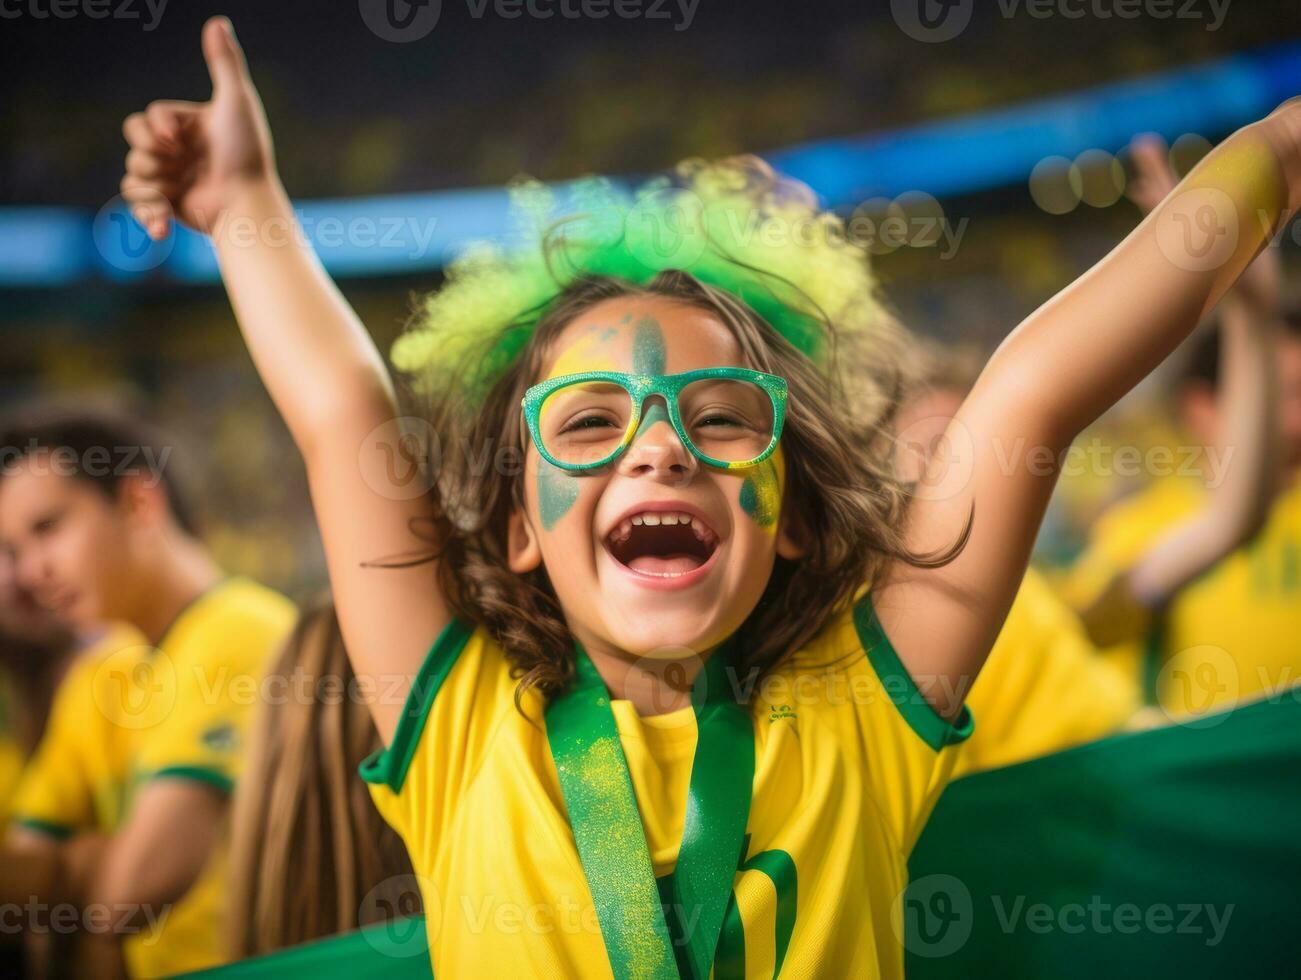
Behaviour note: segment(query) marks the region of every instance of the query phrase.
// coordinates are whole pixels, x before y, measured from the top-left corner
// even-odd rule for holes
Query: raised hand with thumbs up
[[[251,79],[230,21],[223,17],[210,19],[203,29],[202,46],[212,82],[212,95],[208,102],[161,100],[126,118],[122,131],[129,145],[121,191],[135,217],[154,239],[167,235],[169,213],[196,230],[209,234],[243,188],[276,181],[271,136],[261,101]]]

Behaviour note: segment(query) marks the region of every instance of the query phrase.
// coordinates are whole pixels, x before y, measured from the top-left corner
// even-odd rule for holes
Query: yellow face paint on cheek
[[[785,466],[780,445],[769,458],[751,469],[743,481],[740,490],[740,504],[744,512],[761,528],[775,534],[780,514],[785,480]]]

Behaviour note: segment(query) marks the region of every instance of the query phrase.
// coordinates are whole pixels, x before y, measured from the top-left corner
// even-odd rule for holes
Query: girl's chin
[[[712,605],[707,609],[684,609],[677,603],[668,608],[649,608],[646,604],[638,603],[631,608],[621,605],[613,617],[608,606],[606,612],[607,633],[620,648],[639,658],[669,661],[685,659],[717,644],[728,634],[726,627],[719,623]]]

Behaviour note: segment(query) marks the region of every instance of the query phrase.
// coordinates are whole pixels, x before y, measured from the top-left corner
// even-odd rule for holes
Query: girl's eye
[[[718,413],[714,413],[703,417],[697,421],[696,425],[713,427],[722,426],[738,426],[744,424],[734,417],[725,415]]]
[[[616,427],[612,420],[598,415],[588,415],[570,420],[561,430],[562,434],[587,429],[592,429],[608,427]]]

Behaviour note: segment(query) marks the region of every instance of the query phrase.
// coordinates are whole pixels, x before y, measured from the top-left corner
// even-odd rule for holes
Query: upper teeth
[[[697,537],[704,541],[713,537],[713,533],[703,521],[689,514],[680,512],[642,512],[624,520],[612,533],[614,537],[621,539],[627,537],[633,526],[689,525]]]

